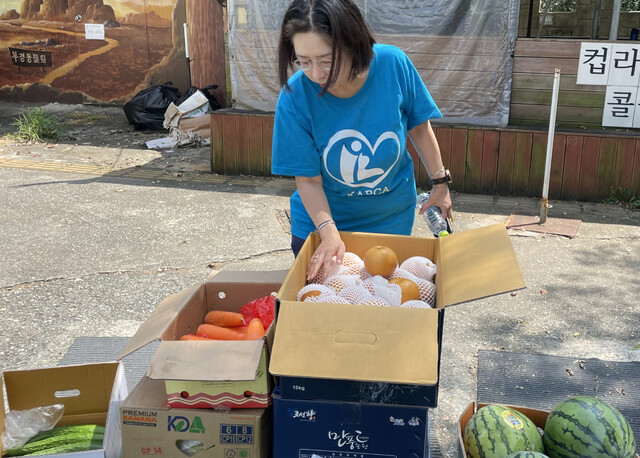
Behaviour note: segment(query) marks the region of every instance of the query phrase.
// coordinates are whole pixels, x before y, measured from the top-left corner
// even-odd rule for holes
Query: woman
[[[295,176],[297,190],[290,200],[292,248],[296,256],[309,233],[317,230],[322,240],[308,266],[308,279],[314,278],[323,264],[328,270],[333,262],[341,263],[346,250],[338,230],[410,235],[415,218],[416,192],[413,164],[406,147],[407,133],[411,139],[434,183],[430,198],[421,209],[422,214],[431,204],[440,207],[444,216],[449,215],[452,206],[447,183],[451,178],[443,165],[437,141],[428,119],[442,117],[415,68],[406,55],[397,47],[377,44],[358,7],[350,0],[293,0],[284,16],[278,50],[278,73],[281,86],[275,117],[272,162],[272,174]],[[290,69],[298,70],[289,78]]]

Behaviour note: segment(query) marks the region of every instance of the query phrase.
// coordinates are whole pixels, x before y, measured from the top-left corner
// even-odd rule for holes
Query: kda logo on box
[[[195,416],[191,422],[187,417],[181,416],[168,416],[168,431],[183,432],[187,431],[191,433],[205,433],[205,429],[201,419],[199,416]]]

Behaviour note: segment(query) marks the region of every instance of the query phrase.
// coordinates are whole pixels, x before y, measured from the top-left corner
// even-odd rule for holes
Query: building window
[[[571,13],[576,11],[576,6],[577,0],[540,0],[539,9],[539,13],[544,13],[548,2],[548,13]],[[630,3],[640,3],[640,0],[634,1],[627,1]],[[623,0],[624,5],[625,0]]]
[[[621,5],[621,11],[626,12],[640,12],[640,0],[622,0]]]

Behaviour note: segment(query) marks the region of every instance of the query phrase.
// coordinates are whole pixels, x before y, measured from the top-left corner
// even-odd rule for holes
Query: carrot
[[[207,337],[198,335],[190,334],[186,334],[188,335],[183,335],[180,339],[180,341],[209,341],[213,339],[211,339]]]
[[[196,333],[198,336],[202,335],[215,340],[244,340],[246,335],[246,327],[225,327],[204,323],[199,326]]]
[[[231,327],[246,326],[244,316],[240,313],[228,311],[214,310],[209,312],[205,315],[204,322],[206,324],[211,324],[219,326],[227,327]]]
[[[261,338],[265,336],[266,332],[262,323],[261,319],[256,317],[251,320],[248,325],[246,335],[246,340],[256,340]]]

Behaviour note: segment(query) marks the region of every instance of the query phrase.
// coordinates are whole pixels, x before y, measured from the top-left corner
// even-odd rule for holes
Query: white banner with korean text
[[[607,86],[603,112],[602,125],[606,127],[640,128],[640,102],[639,96],[640,74],[640,44],[582,42],[577,77],[577,85],[602,85]]]

